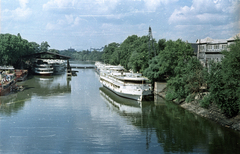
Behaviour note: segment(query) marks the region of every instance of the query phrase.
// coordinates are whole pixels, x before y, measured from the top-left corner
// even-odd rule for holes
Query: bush
[[[240,64],[240,42],[238,38],[235,43],[236,44],[231,45],[229,51],[224,51],[223,53],[225,57],[226,58],[222,59],[222,63],[211,63],[210,66],[210,71],[209,75],[208,82],[210,94],[208,99],[217,104],[222,111],[224,112],[227,117],[232,117],[237,115],[239,111],[240,97],[239,93],[240,91],[240,72],[239,68]]]

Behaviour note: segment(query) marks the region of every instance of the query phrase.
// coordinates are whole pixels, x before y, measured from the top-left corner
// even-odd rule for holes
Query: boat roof
[[[128,77],[124,76],[117,76],[115,77],[121,80],[125,80],[136,81],[147,81],[148,79],[144,77],[130,77],[126,76]]]
[[[22,58],[33,58],[48,59],[58,59],[69,60],[71,57],[63,55],[57,54],[58,53],[46,52],[39,52],[41,53],[37,53],[28,55],[22,56]],[[44,58],[45,55],[49,55],[51,57],[45,58]]]
[[[0,70],[14,70],[14,67],[12,66],[0,66]]]

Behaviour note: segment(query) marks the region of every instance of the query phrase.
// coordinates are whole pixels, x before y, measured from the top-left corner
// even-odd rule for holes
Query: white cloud
[[[170,15],[169,22],[171,24],[188,24],[193,23],[197,24],[202,23],[202,24],[207,23],[207,24],[212,23],[222,23],[228,19],[233,12],[233,7],[234,9],[237,2],[237,0],[230,0],[229,2],[225,1],[217,0],[200,0],[202,1],[197,0],[193,0],[193,2],[191,6],[190,7],[186,6],[184,6],[178,9],[175,9],[171,16]]]
[[[22,8],[26,8],[26,4],[28,3],[28,0],[19,0],[20,6]]]
[[[170,3],[178,1],[179,0],[144,0],[146,7],[148,11],[153,11],[154,12],[160,5],[161,7],[161,4],[165,5]]]
[[[59,8],[62,9],[60,8],[73,7],[75,5],[76,1],[77,0],[51,0],[49,1],[45,4],[43,4],[43,9],[50,10],[48,9]]]
[[[56,21],[48,22],[46,25],[46,29],[51,31],[54,30],[66,29],[77,26],[82,22],[80,21],[84,22],[82,21],[86,22],[87,21],[83,19],[78,16],[76,16],[72,14],[68,15],[66,15],[61,19],[60,19],[55,22]]]
[[[108,12],[111,10],[115,9],[116,6],[119,1],[120,0],[90,0],[86,1],[68,0],[51,0],[44,4],[43,5],[43,9],[46,10],[53,10],[70,9],[78,9],[82,10],[82,13],[84,13],[87,11],[88,14],[96,13],[100,13],[100,14]]]
[[[65,15],[65,17],[67,21],[68,24],[71,24],[74,20],[74,18],[72,14],[70,15]]]
[[[3,12],[3,15],[5,18],[17,20],[24,20],[28,18],[32,14],[32,10],[31,9],[27,7],[28,0],[19,0],[20,7],[19,7],[14,10],[5,9]]]
[[[46,28],[47,30],[51,30],[56,29],[56,26],[54,24],[48,23],[47,22]]]

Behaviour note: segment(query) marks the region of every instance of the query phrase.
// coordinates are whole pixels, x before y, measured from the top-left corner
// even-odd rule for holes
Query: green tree
[[[16,66],[20,63],[21,59],[21,57],[25,55],[34,53],[34,49],[30,43],[26,40],[21,37],[19,33],[16,37],[16,35],[8,34],[0,34],[0,58],[1,56],[0,63],[2,65],[12,65]]]
[[[133,69],[134,72],[140,72],[142,73],[148,66],[149,53],[148,44],[148,38],[147,36],[143,36],[141,37],[140,37],[132,43],[132,47],[133,46],[135,50],[133,50],[129,59],[128,66],[128,68]]]
[[[30,42],[31,45],[34,50],[35,53],[39,53],[40,51],[40,45],[38,43],[34,42]]]
[[[50,47],[50,46],[47,41],[43,41],[40,46],[40,52],[47,52],[49,47]]]
[[[55,49],[51,49],[48,51],[54,53],[59,54],[59,50]]]
[[[223,51],[224,58],[223,58],[221,63],[214,63],[212,62],[210,66],[210,71],[208,81],[209,90],[210,94],[203,100],[205,104],[216,103],[220,108],[228,117],[232,117],[238,114],[239,110],[240,100],[240,94],[239,96],[240,90],[240,72],[239,68],[240,64],[240,42],[239,38],[237,38],[234,44],[233,44],[229,47],[229,51]]]
[[[112,56],[112,55],[114,52],[119,46],[119,44],[114,42],[112,43],[111,43],[105,46],[104,51],[103,49],[102,59],[103,59],[105,63],[110,63]]]
[[[175,68],[178,64],[181,61],[185,62],[193,56],[193,49],[188,43],[181,41],[183,40],[178,39],[177,41],[168,40],[165,44],[166,44],[165,48],[154,58],[152,58],[149,62],[149,67],[144,71],[144,75],[148,77],[152,82],[159,81],[163,79],[168,78],[175,76],[174,70]]]
[[[187,103],[194,100],[196,95],[201,94],[203,93],[203,89],[200,87],[202,87],[206,84],[207,70],[203,68],[203,67],[198,59],[194,57],[191,57],[191,58],[184,60],[179,61],[177,66],[175,67],[174,72],[175,76],[171,77],[167,82],[167,91],[166,98],[170,100],[176,99],[179,101],[182,99],[186,99]]]
[[[166,45],[166,39],[159,39],[158,43],[157,44],[157,55],[163,50],[165,49]]]

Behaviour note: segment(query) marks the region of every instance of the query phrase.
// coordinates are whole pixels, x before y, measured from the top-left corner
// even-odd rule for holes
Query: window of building
[[[219,49],[219,45],[214,45],[214,49]]]
[[[208,49],[212,49],[212,45],[208,45],[207,48]]]
[[[227,49],[227,45],[225,43],[223,46],[222,44],[222,49]]]
[[[204,45],[201,45],[200,48],[200,50],[204,50]]]

